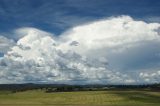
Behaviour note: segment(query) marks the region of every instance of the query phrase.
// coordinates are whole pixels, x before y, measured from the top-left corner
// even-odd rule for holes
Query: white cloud
[[[6,53],[11,47],[15,45],[15,42],[14,41],[3,36],[0,36],[0,53]]]
[[[160,81],[160,71],[158,70],[156,71],[150,71],[152,72],[148,71],[146,72],[142,72],[139,74],[140,78],[144,80],[146,84],[147,83],[159,83]]]
[[[11,51],[8,51],[0,61],[0,66],[1,74],[0,72],[1,83],[8,82],[34,82],[57,83],[77,83],[81,84],[90,83],[101,83],[105,84],[110,83],[124,83],[128,84],[133,83],[142,83],[147,81],[151,82],[155,82],[155,79],[146,77],[140,70],[148,68],[156,71],[160,64],[159,58],[160,48],[160,38],[159,33],[160,23],[147,23],[143,21],[134,21],[131,17],[127,16],[122,16],[120,17],[114,17],[75,27],[65,32],[61,35],[57,37],[47,32],[42,31],[34,28],[22,28],[16,30],[17,35],[24,35],[24,37],[17,41],[17,46],[12,47]],[[156,81],[160,81],[157,78]],[[152,77],[157,77],[153,75]],[[146,71],[149,72],[150,70]]]

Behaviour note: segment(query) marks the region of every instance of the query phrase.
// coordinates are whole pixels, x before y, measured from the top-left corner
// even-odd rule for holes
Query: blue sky
[[[160,0],[0,0],[0,83],[24,83],[28,82],[39,83],[55,83],[78,84],[131,84],[154,83],[160,83]]]
[[[65,30],[76,25],[77,25],[95,20],[113,16],[126,15],[128,15],[134,18],[148,21],[155,22],[159,21],[160,12],[160,1],[158,0],[0,0],[0,33],[3,33],[10,32],[15,29],[21,27],[34,27],[51,32],[58,34],[62,33]]]

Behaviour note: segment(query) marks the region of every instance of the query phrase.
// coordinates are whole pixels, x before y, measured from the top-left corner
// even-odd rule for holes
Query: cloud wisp
[[[10,48],[16,44],[14,41],[14,40],[6,38],[7,37],[1,36],[0,37],[0,53],[6,53]]]
[[[58,36],[35,28],[21,28],[16,30],[18,36],[21,34],[25,36],[18,40],[16,45],[11,48],[4,56],[0,58],[0,83],[22,83],[26,82],[45,83],[55,83],[78,84],[127,84],[150,83],[155,83],[160,82],[160,73],[159,75],[160,65],[160,34],[159,36],[160,24],[158,23],[147,23],[143,21],[137,21],[128,16],[122,16],[118,17],[113,17],[74,27],[70,29],[62,34]]]

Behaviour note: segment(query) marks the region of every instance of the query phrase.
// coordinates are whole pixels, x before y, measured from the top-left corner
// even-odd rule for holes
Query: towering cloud
[[[159,72],[160,68],[160,35],[159,37],[160,23],[147,23],[143,21],[134,21],[131,17],[127,16],[121,16],[119,17],[114,17],[103,20],[98,21],[75,27],[69,30],[58,36],[39,30],[35,28],[21,28],[16,30],[17,34],[21,34],[25,37],[23,37],[17,41],[17,44],[2,57],[0,61],[0,83],[32,82],[45,83],[61,83],[80,84],[95,83],[106,84],[110,83],[115,84],[126,83],[124,84],[147,83],[151,83],[160,82],[160,76]]]

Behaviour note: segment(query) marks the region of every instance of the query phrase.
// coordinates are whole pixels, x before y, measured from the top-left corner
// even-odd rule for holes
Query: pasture
[[[45,91],[41,90],[31,90],[27,91],[14,93],[9,92],[11,91],[0,91],[0,106],[160,106],[160,92],[152,91],[144,91],[136,90],[118,91],[119,90],[113,91],[86,91],[66,92],[60,92],[46,93]]]

